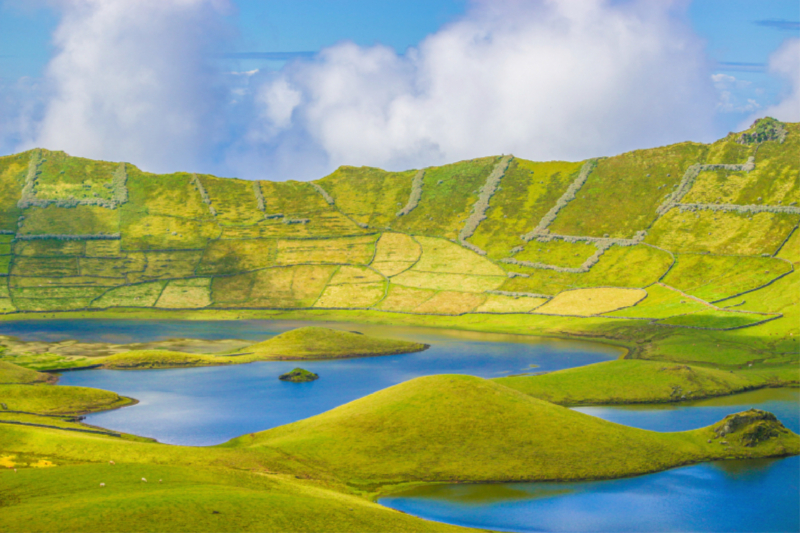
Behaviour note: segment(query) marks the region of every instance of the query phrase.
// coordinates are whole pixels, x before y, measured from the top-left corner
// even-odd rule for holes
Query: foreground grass
[[[0,531],[83,531],[87,532],[122,531],[297,531],[301,532],[336,531],[467,531],[462,528],[424,521],[386,508],[359,497],[329,490],[285,476],[269,475],[213,467],[197,468],[158,465],[126,464],[111,465],[105,464],[0,472],[0,496],[4,511],[0,515]]]
[[[746,415],[752,418],[722,436],[717,433],[732,417],[710,427],[682,433],[656,433],[617,425],[533,398],[492,381],[466,376],[446,375],[420,378],[392,387],[315,417],[268,431],[243,436],[220,446],[199,448],[165,445],[136,438],[74,432],[78,423],[43,417],[5,415],[0,418],[30,423],[50,422],[62,429],[0,424],[0,515],[0,531],[424,531],[458,531],[463,529],[425,521],[376,505],[375,497],[402,484],[437,481],[493,481],[608,478],[646,473],[680,465],[718,459],[780,456],[800,453],[800,438],[760,413]],[[19,388],[64,390],[74,395],[77,388],[19,384]]]

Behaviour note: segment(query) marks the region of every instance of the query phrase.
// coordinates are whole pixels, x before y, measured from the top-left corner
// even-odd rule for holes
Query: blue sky
[[[797,88],[790,71],[794,51],[780,52],[800,36],[800,7],[796,0],[590,1],[604,27],[595,27],[577,11],[578,2],[497,1],[417,0],[390,2],[359,0],[161,0],[162,4],[187,4],[170,10],[146,0],[121,0],[111,9],[109,0],[59,0],[54,2],[0,1],[0,152],[7,153],[36,144],[87,156],[143,160],[143,166],[162,171],[182,168],[255,177],[254,168],[278,168],[269,178],[286,179],[285,169],[294,167],[297,178],[313,177],[343,163],[398,167],[440,163],[447,159],[482,156],[481,148],[537,158],[578,158],[681,140],[707,141],[739,128],[757,114],[773,109],[791,115]],[[564,57],[595,54],[591,41],[571,33],[553,33],[552,47],[528,36],[555,31],[540,20],[566,21],[599,39],[595,60],[575,61],[572,75],[559,71]],[[568,132],[557,132],[560,143],[541,142],[534,123],[578,122],[586,140],[582,145]],[[106,77],[119,64],[130,79],[147,70],[162,85],[152,95],[146,86],[131,88]],[[600,97],[574,89],[573,100],[555,101],[559,91],[541,80],[572,87],[600,80]],[[635,93],[627,97],[629,108],[611,96],[626,79],[641,84],[641,103]],[[119,108],[139,109],[154,107],[146,129]],[[516,89],[494,93],[491,85],[469,81],[485,73]],[[537,76],[516,77],[514,65],[535,65]],[[516,119],[506,104],[517,97],[516,106],[532,110]],[[157,152],[167,138],[175,141],[174,156]],[[485,102],[496,102],[466,121],[461,116]],[[446,83],[452,98],[435,99],[436,86]],[[586,124],[567,111],[578,99]],[[58,134],[68,124],[86,128],[82,133]],[[420,122],[432,114],[450,129]],[[114,115],[86,115],[100,108],[114,109]],[[662,118],[647,121],[634,118],[649,111]],[[165,138],[158,138],[158,121],[165,116]],[[97,69],[81,63],[98,53]],[[525,98],[525,83],[541,98]],[[643,134],[637,130],[663,129],[663,134]],[[610,66],[593,71],[593,65],[607,61]],[[469,39],[486,39],[488,44],[476,46]],[[618,23],[621,32],[604,31]],[[453,72],[442,77],[432,68]],[[138,39],[142,49],[127,48]],[[376,129],[361,140],[359,133]],[[387,151],[380,143],[399,147]],[[122,27],[127,19],[135,30]]]

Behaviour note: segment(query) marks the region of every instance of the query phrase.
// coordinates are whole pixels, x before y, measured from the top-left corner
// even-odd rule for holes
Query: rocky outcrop
[[[748,447],[754,447],[760,443],[788,433],[788,431],[775,415],[769,412],[753,408],[747,411],[733,414],[726,417],[713,428],[717,438],[726,438],[730,440],[734,437],[738,437],[741,444]]]

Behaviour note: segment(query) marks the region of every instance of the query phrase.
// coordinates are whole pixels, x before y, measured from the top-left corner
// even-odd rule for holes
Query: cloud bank
[[[218,68],[233,31],[220,15],[233,7],[223,0],[64,0],[56,2],[64,15],[53,39],[57,51],[48,68],[39,110],[27,112],[28,122],[6,138],[24,139],[15,147],[41,146],[91,158],[130,161],[150,171],[194,170],[255,179],[307,179],[320,177],[341,164],[377,166],[390,169],[415,168],[492,154],[510,153],[533,160],[580,159],[687,140],[709,140],[713,135],[717,98],[703,46],[684,18],[685,2],[634,0],[624,1],[489,0],[473,2],[464,17],[444,27],[401,55],[384,46],[362,47],[347,41],[325,49],[313,57],[301,53],[281,70],[228,74]]]
[[[372,165],[397,169],[423,166],[491,154],[510,153],[532,159],[578,159],[701,137],[710,132],[716,100],[701,42],[689,30],[678,9],[668,2],[612,3],[600,0],[576,2],[478,2],[464,19],[444,27],[402,56],[383,46],[361,47],[348,42],[323,50],[315,60],[295,62],[274,79],[257,86],[255,104],[264,120],[253,125],[254,136],[266,140],[278,155],[294,151],[299,137],[326,155],[329,166],[344,164]]]
[[[72,154],[93,158],[131,161],[155,171],[196,168],[220,140],[219,132],[225,128],[224,106],[228,96],[218,74],[207,59],[225,37],[227,30],[218,22],[227,4],[214,0],[66,0],[54,3],[63,15],[53,39],[57,52],[47,68],[45,82],[50,90],[36,136],[27,145],[64,150]]]
[[[786,40],[770,57],[768,65],[768,71],[786,80],[788,84],[788,88],[781,101],[776,105],[767,107],[750,117],[746,122],[742,124],[742,128],[748,127],[754,119],[766,116],[771,116],[785,122],[800,122],[800,38],[792,38]]]

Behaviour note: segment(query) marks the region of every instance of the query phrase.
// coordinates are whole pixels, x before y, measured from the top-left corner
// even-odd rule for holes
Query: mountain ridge
[[[794,156],[800,143],[800,124],[766,119],[708,145],[689,142],[579,162],[533,162],[511,156],[485,157],[427,169],[390,172],[370,167],[344,166],[314,182],[249,181],[186,173],[150,175],[129,164],[94,161],[39,149],[0,158],[0,314],[122,309],[200,310],[204,309],[363,310],[424,315],[527,314],[643,320],[669,327],[733,330],[780,319],[783,313],[724,304],[792,275],[796,258],[789,257],[800,221],[800,166]]]

